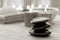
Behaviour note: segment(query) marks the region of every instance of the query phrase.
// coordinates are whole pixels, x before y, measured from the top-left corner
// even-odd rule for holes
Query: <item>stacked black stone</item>
[[[29,31],[30,34],[34,36],[40,36],[43,37],[48,36],[52,33],[46,28],[50,27],[50,26],[49,22],[48,24],[49,18],[43,17],[37,17],[39,18],[35,18],[31,21],[32,25],[33,23],[32,30]]]

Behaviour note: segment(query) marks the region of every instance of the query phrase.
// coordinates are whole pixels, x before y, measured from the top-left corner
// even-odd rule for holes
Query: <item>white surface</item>
[[[24,26],[24,23],[14,23],[14,24],[0,24],[0,40],[60,40],[60,21],[57,20],[57,18],[60,20],[60,15],[56,17],[56,19],[53,22],[51,27],[50,30],[53,33],[50,35],[50,37],[35,37],[30,35],[28,31],[31,29],[30,27],[26,27],[26,26]],[[57,20],[57,21],[56,20]]]

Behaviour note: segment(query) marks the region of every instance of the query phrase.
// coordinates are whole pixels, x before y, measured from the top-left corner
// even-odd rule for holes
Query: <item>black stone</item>
[[[45,29],[51,26],[49,25],[43,25],[45,26],[40,26],[32,27],[33,30],[38,30]]]
[[[35,24],[45,22],[49,21],[49,18],[43,17],[38,17],[36,18],[35,18],[31,20],[31,24]]]
[[[32,30],[30,30],[29,33],[34,36],[37,36],[44,37],[48,36],[52,33],[49,31],[39,33],[37,33]]]
[[[48,25],[44,22],[40,23],[36,23],[33,27],[41,27],[46,25]]]
[[[43,33],[49,30],[45,29],[42,29],[40,30],[34,30],[35,33]]]

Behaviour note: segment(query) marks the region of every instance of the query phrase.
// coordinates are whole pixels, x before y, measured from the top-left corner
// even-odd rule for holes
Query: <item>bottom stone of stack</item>
[[[29,33],[33,36],[45,37],[49,36],[51,33],[51,32],[47,30],[44,32],[35,32],[34,30],[30,30]]]

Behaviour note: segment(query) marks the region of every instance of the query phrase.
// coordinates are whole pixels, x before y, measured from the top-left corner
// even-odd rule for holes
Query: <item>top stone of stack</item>
[[[35,18],[31,20],[31,24],[35,24],[45,22],[49,21],[49,18],[45,17],[38,17],[36,18]]]

